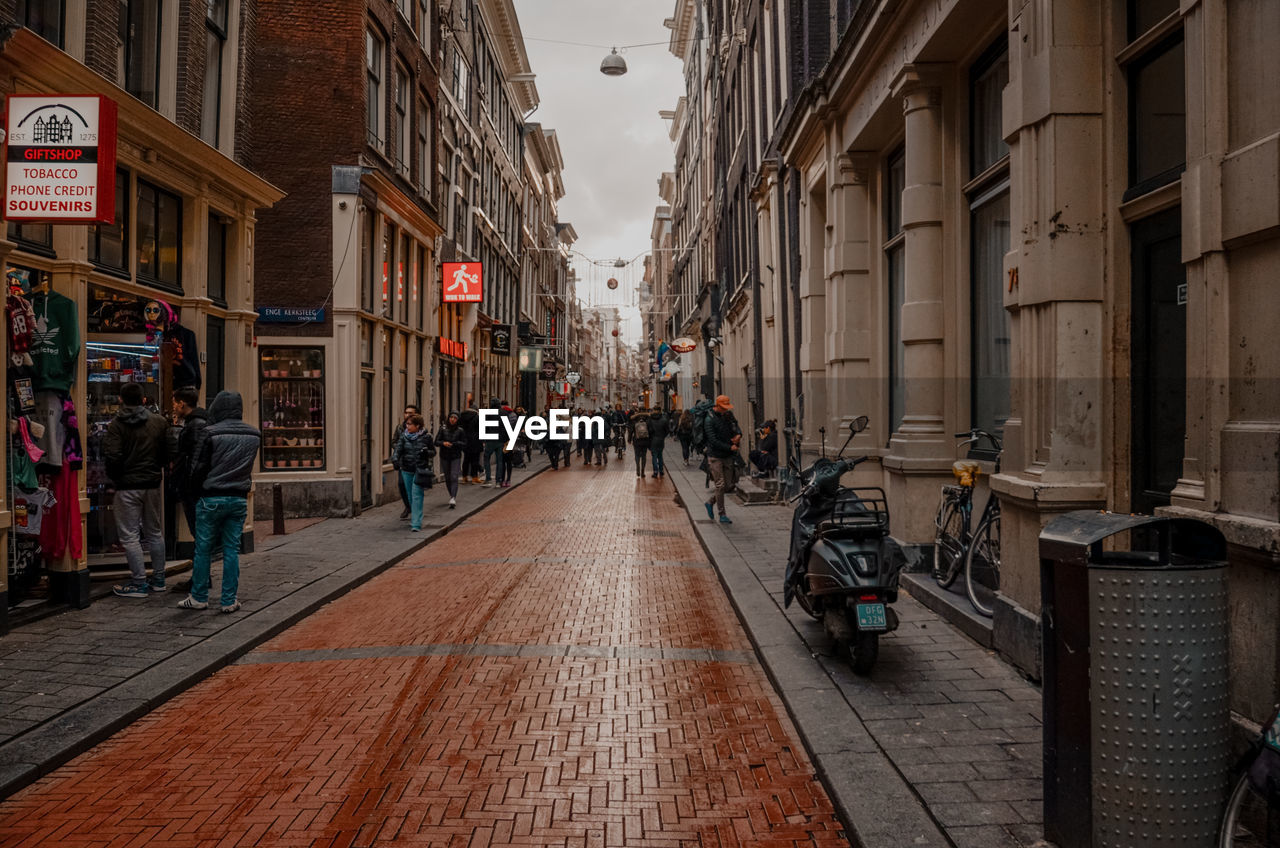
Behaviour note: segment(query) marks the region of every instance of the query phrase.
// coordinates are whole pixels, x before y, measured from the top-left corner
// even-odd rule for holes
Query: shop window
[[[208,221],[208,257],[207,290],[210,299],[221,305],[226,306],[226,272],[227,226],[216,213],[210,213]]]
[[[389,457],[391,452],[392,422],[396,421],[394,400],[392,390],[392,377],[393,369],[391,333],[384,329],[381,333],[382,341],[382,384],[381,388],[384,405],[384,437],[387,441],[383,456]]]
[[[361,211],[362,221],[361,251],[362,285],[361,306],[367,312],[372,313],[374,309],[377,274],[376,273],[376,257],[374,246],[376,239],[376,229],[377,219],[373,213],[366,209]]]
[[[366,92],[367,110],[367,134],[368,145],[385,154],[384,140],[383,95],[382,84],[384,69],[383,40],[370,28],[366,34],[366,68],[367,88]]]
[[[1011,344],[1011,328],[1009,316],[1004,306],[1003,261],[1010,245],[1010,207],[1008,186],[1005,182],[986,195],[974,200],[971,213],[971,414],[973,425],[999,434],[1010,414]]]
[[[129,198],[129,175],[127,171],[117,169],[115,187],[115,219],[113,224],[96,224],[88,227],[88,259],[98,266],[128,274],[129,268],[126,247],[128,234]]]
[[[9,222],[7,229],[9,239],[18,243],[25,249],[34,249],[34,252],[52,254],[52,232],[50,224],[40,223]]]
[[[401,324],[408,325],[409,321],[409,306],[410,296],[407,289],[411,284],[412,269],[411,265],[415,242],[406,234],[402,234],[400,241],[400,250],[397,258],[396,269],[396,276],[397,319]]]
[[[905,153],[900,150],[889,158],[886,171],[884,207],[886,216],[886,232],[885,253],[888,313],[889,415],[889,434],[896,432],[901,425],[905,414],[905,345],[902,338],[902,309],[905,302],[905,242],[901,223],[902,195],[905,185]]]
[[[970,177],[974,178],[993,166],[1008,154],[1008,148],[1003,139],[1002,124],[1002,93],[1009,79],[1007,38],[1003,37],[972,67],[970,78]]]
[[[410,123],[411,85],[412,80],[405,68],[397,62],[394,83],[394,124],[393,128],[395,148],[394,159],[397,172],[407,180],[410,176],[410,164],[412,160],[411,129]]]
[[[415,299],[413,307],[416,316],[414,328],[421,330],[426,328],[425,317],[427,294],[426,282],[429,253],[425,247],[419,246],[417,253],[417,260],[415,264],[415,278],[413,295]]]
[[[205,74],[202,107],[201,138],[211,146],[218,147],[220,138],[221,94],[225,48],[228,36],[228,0],[207,0]]]
[[[365,367],[372,367],[373,363],[373,337],[374,327],[373,322],[365,320],[360,323],[360,338],[361,364]]]
[[[380,315],[391,315],[390,279],[395,245],[395,225],[388,219],[383,222],[381,274]]]
[[[262,347],[260,355],[260,399],[263,470],[270,471],[318,470],[325,468],[324,350],[317,347]]]
[[[182,204],[181,198],[142,180],[138,180],[137,195],[137,221],[136,226],[137,274],[140,281],[181,292],[181,262]]]
[[[1186,165],[1186,68],[1181,17],[1176,14],[1179,7],[1177,0],[1128,0],[1128,44],[1121,53],[1120,59],[1128,86],[1128,138],[1129,188],[1123,199],[1128,200],[1177,180]]]
[[[434,172],[432,137],[432,110],[426,101],[419,101],[417,119],[417,168],[419,193],[428,199],[431,195]]]
[[[19,0],[18,17],[22,25],[61,49],[64,47],[65,0]]]
[[[121,58],[124,87],[128,92],[154,109],[159,109],[158,90],[160,70],[162,26],[161,15],[162,3],[155,0],[120,0],[120,42],[123,54]]]
[[[225,319],[209,315],[207,319],[206,346],[206,360],[204,387],[206,400],[210,401],[226,388],[225,378],[226,333]]]

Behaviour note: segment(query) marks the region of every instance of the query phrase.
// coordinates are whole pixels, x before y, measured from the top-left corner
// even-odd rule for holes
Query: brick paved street
[[[0,805],[0,844],[19,846],[187,845],[362,846],[390,844],[684,845],[844,845],[843,829],[804,749],[669,486],[635,479],[628,463],[546,472],[454,530]]]
[[[832,777],[835,799],[867,845],[937,844],[976,848],[1013,848],[1035,844],[1042,833],[1042,740],[1040,691],[987,651],[904,593],[896,606],[902,622],[898,632],[882,638],[878,663],[868,679],[854,676],[820,626],[798,607],[782,610],[782,579],[787,553],[791,510],[783,506],[729,504],[733,524],[726,527],[705,520],[703,473],[676,461],[671,470],[688,510],[722,574],[769,669],[816,757],[818,767]],[[895,809],[897,825],[912,803],[924,804],[918,826],[919,842],[904,842],[900,833],[876,831],[880,809]]]

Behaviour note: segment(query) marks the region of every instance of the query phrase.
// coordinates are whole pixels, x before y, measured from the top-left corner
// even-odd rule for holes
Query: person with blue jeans
[[[242,609],[238,597],[239,557],[244,524],[247,514],[247,496],[252,486],[252,473],[261,441],[259,430],[242,421],[243,403],[240,393],[222,391],[208,408],[209,423],[197,436],[188,481],[200,495],[196,508],[196,528],[191,595],[178,604],[179,608],[189,610],[207,610],[211,582],[210,565],[214,543],[220,543],[223,551],[221,595],[221,612],[230,614]]]
[[[419,532],[421,528],[423,508],[424,487],[417,482],[419,473],[429,474],[435,451],[432,437],[423,431],[425,420],[422,415],[414,413],[406,419],[405,427],[393,449],[392,458],[393,465],[399,469],[401,484],[410,496],[411,532]]]

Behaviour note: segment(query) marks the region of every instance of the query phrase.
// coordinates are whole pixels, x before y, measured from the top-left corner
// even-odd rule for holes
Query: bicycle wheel
[[[955,580],[963,563],[964,550],[963,535],[963,513],[958,502],[948,499],[942,503],[936,525],[936,529],[933,556],[933,578],[944,589],[949,588]]]
[[[965,558],[965,574],[966,592],[976,611],[986,617],[992,617],[994,608],[994,596],[1000,586],[1000,515],[997,510],[984,515],[974,535]]]
[[[1217,844],[1219,848],[1275,848],[1280,845],[1280,810],[1276,810],[1264,797],[1254,790],[1248,779],[1247,771],[1239,776],[1229,800],[1220,827]]]

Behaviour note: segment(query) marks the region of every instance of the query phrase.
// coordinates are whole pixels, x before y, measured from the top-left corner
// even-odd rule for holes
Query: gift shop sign
[[[117,104],[106,97],[95,95],[9,95],[6,103],[6,174],[4,218],[13,221],[58,223],[114,223]]]
[[[483,298],[483,268],[480,262],[451,263],[447,262],[442,265],[443,303],[480,303]]]

